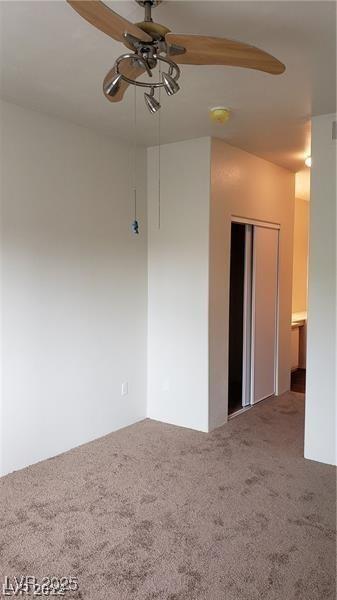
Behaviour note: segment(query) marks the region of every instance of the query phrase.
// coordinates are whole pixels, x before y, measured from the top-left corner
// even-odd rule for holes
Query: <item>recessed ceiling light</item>
[[[306,166],[309,168],[311,168],[312,164],[312,160],[311,156],[307,156],[304,161]]]

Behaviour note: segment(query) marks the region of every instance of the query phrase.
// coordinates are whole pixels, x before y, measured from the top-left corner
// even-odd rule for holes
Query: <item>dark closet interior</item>
[[[228,412],[231,414],[242,408],[243,362],[243,329],[244,295],[245,257],[245,224],[232,223],[231,228],[231,245],[230,268],[230,295],[229,318],[229,366],[228,389]]]

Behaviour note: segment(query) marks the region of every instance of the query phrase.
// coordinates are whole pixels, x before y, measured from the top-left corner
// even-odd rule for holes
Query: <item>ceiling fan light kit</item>
[[[154,88],[152,88],[150,92],[150,93],[145,92],[144,94],[145,102],[149,110],[152,114],[154,114],[159,110],[160,110],[161,106],[160,102],[154,97]]]
[[[135,0],[145,11],[144,21],[134,24],[116,13],[100,0],[67,0],[74,10],[90,23],[114,39],[121,42],[128,48],[129,52],[120,56],[104,80],[103,91],[106,98],[111,102],[118,102],[122,100],[129,85],[151,89],[144,94],[146,104],[152,114],[160,109],[160,104],[154,96],[156,88],[164,88],[169,97],[176,94],[180,88],[177,82],[181,74],[178,64],[235,66],[254,69],[273,74],[282,74],[286,67],[271,55],[257,48],[243,43],[221,38],[193,35],[173,34],[167,27],[153,22],[152,9],[160,4],[162,0]],[[162,61],[169,66],[168,72],[162,72],[160,82],[145,82],[137,79],[145,73],[151,78],[154,70]]]
[[[145,92],[144,96],[146,104],[151,112],[157,112],[150,109],[148,99],[150,96],[154,100],[154,93],[156,88],[164,88],[166,92],[169,96],[176,94],[180,88],[177,82],[180,76],[181,72],[178,66],[171,60],[167,57],[160,56],[155,54],[152,48],[145,51],[142,45],[142,54],[127,53],[120,56],[115,62],[112,72],[112,77],[104,81],[103,87],[105,95],[112,98],[119,93],[121,80],[130,85],[150,89],[150,94]],[[134,80],[121,72],[121,64],[125,61],[131,61],[135,65],[141,68],[147,73],[149,77],[153,77],[152,70],[160,63],[166,63],[169,67],[169,71],[161,73],[161,81],[155,82],[146,82]]]
[[[163,73],[162,75],[162,79],[165,90],[168,95],[171,96],[177,93],[180,89],[180,87],[176,79],[173,78],[171,73]]]
[[[122,74],[116,73],[109,82],[105,83],[104,86],[104,91],[106,95],[113,97],[118,91],[120,87],[120,82],[122,78]]]

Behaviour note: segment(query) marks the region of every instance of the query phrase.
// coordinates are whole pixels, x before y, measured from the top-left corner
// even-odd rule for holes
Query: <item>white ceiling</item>
[[[287,65],[285,75],[275,76],[240,68],[183,66],[180,93],[170,98],[163,94],[161,117],[162,142],[212,135],[223,138],[232,144],[293,170],[300,170],[303,165],[303,157],[310,145],[310,116],[336,111],[336,2],[312,1],[233,1],[182,1],[168,0],[154,10],[154,19],[176,32],[221,36],[243,41],[268,51]],[[1,93],[3,98],[104,132],[117,138],[128,140],[133,139],[133,90],[129,89],[123,102],[111,105],[102,95],[102,80],[118,55],[124,52],[124,47],[87,23],[64,0],[24,1],[1,1],[2,48],[1,57],[2,84]],[[147,145],[157,144],[158,136],[158,116],[149,115],[139,90],[138,95],[138,142]],[[116,11],[133,21],[143,20],[143,10],[133,1],[106,2]],[[232,109],[232,118],[224,127],[212,125],[208,117],[208,108],[224,104]]]

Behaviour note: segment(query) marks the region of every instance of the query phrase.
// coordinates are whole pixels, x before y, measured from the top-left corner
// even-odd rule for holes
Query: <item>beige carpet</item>
[[[0,479],[1,521],[0,578],[6,575],[75,576],[79,578],[79,592],[65,594],[65,599],[100,600],[335,600],[335,471],[332,467],[303,460],[303,434],[304,404],[302,395],[291,393],[283,397],[265,402],[208,435],[147,420],[52,459]]]

